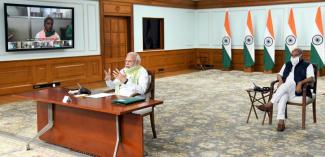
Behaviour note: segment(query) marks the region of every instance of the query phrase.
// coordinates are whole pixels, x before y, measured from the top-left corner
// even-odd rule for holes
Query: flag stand
[[[249,72],[250,73],[254,71],[254,68],[252,67],[245,67],[244,70],[244,72]]]
[[[272,74],[272,70],[264,70],[264,73],[268,74]]]
[[[229,68],[222,68],[222,71],[231,71],[233,69]]]

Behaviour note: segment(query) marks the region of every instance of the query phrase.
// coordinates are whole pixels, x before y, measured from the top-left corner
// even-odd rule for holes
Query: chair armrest
[[[304,84],[302,84],[302,92],[305,93],[307,92],[307,88],[308,86],[312,87],[313,85],[313,83],[312,82],[308,82]]]
[[[134,93],[129,96],[132,97],[133,97],[141,95],[142,94],[136,93]]]
[[[306,105],[306,102],[307,98],[306,100],[307,92],[308,83],[306,83],[302,85],[302,104],[305,105]]]
[[[312,82],[307,82],[302,84],[302,86],[306,86],[305,85],[309,86],[313,86],[314,81],[310,81]]]
[[[270,101],[272,98],[274,92],[274,88],[275,84],[279,82],[278,80],[274,80],[276,81],[272,81],[270,85],[270,93],[268,101]]]
[[[306,104],[306,102],[307,98],[306,100],[307,94],[307,90],[308,86],[312,86],[311,87],[313,86],[313,81],[311,82],[309,82],[302,84],[302,98],[303,104],[307,105]]]
[[[280,81],[276,80],[274,81],[272,81],[270,85],[270,86],[272,90],[274,89],[274,85]]]

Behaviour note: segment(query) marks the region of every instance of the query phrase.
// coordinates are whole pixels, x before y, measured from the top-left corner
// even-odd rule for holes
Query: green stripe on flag
[[[231,64],[231,60],[230,57],[227,52],[223,44],[222,46],[222,61],[224,68],[230,68]]]
[[[254,65],[254,62],[250,53],[245,43],[244,44],[244,63],[245,67],[250,67]]]
[[[289,61],[290,61],[291,55],[291,53],[287,45],[285,45],[285,63]]]
[[[264,46],[264,69],[267,70],[272,70],[274,66],[274,63],[268,51],[267,52],[267,48]]]
[[[319,70],[323,68],[324,66],[324,64],[316,49],[313,44],[311,44],[310,59],[311,63],[316,64],[318,69]]]

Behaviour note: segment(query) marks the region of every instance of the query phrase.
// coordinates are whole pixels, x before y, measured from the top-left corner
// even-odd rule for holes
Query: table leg
[[[114,152],[113,157],[116,157],[118,152],[118,148],[120,143],[120,137],[121,139],[120,134],[120,128],[119,121],[119,117],[117,114],[116,119],[116,142]]]
[[[266,100],[264,99],[266,98],[264,94],[262,92],[261,94],[264,104],[266,104]]]
[[[263,122],[262,124],[264,124],[264,122],[266,114],[268,115],[269,119],[269,125],[273,124],[272,123],[272,120],[273,108],[272,111],[266,112],[265,111]],[[262,96],[264,103],[265,105],[266,103],[266,99],[265,101],[266,97],[262,92]]]
[[[54,123],[53,118],[53,104],[49,104],[47,105],[48,109],[48,121],[47,125],[40,130],[34,137],[27,142],[26,146],[26,150],[30,150],[30,143],[37,138],[41,136],[53,127]]]
[[[254,114],[255,112],[256,119],[258,119],[257,113],[255,107],[253,105]]]
[[[253,97],[250,92],[248,92],[251,103],[252,106],[251,107],[249,115],[250,117],[251,111],[252,107],[253,108],[256,118],[257,120],[258,118],[257,113],[255,107],[254,108],[254,103],[256,99],[256,92],[255,92]],[[247,122],[248,124],[248,119]]]
[[[249,120],[253,106],[252,104],[247,118],[246,124],[247,122],[248,124]]]

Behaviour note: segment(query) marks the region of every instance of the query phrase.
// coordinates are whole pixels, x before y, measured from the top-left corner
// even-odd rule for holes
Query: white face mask
[[[291,62],[294,66],[298,64],[300,60],[300,56],[296,56],[298,57],[293,57],[295,58],[291,57],[290,60]]]

